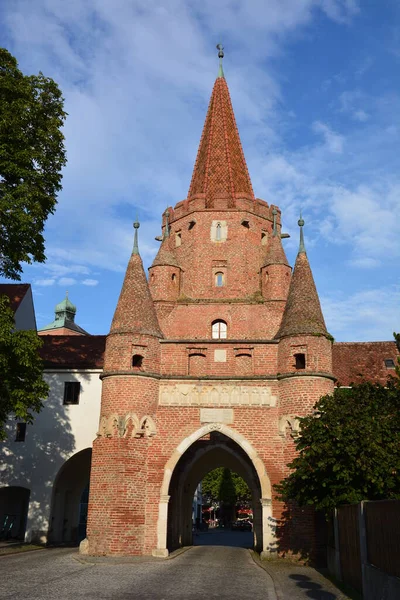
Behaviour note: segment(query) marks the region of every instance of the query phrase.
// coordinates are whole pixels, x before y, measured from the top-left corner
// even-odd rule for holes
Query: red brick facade
[[[90,554],[135,555],[147,554],[166,555],[171,548],[191,542],[190,509],[195,486],[207,471],[218,466],[232,466],[247,479],[253,493],[256,547],[266,553],[278,550],[311,551],[316,539],[312,515],[299,511],[291,515],[291,527],[282,535],[282,507],[273,497],[272,485],[280,481],[294,452],[292,433],[296,433],[296,416],[308,413],[319,397],[333,391],[332,340],[327,332],[306,254],[300,250],[292,276],[281,242],[280,210],[254,197],[225,80],[220,76],[215,83],[187,200],[164,212],[162,246],[149,272],[148,284],[139,255],[133,253],[107,341],[104,362],[102,404],[99,431],[93,450],[88,527],[86,549]]]

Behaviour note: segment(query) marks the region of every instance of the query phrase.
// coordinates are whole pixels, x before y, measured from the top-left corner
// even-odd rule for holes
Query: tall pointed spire
[[[297,335],[329,335],[327,331],[318,295],[312,273],[305,250],[303,231],[304,221],[301,217],[298,222],[300,229],[300,244],[289,289],[288,297],[280,328],[275,337],[278,338]]]
[[[214,85],[201,138],[188,195],[188,200],[197,197],[205,197],[205,207],[212,207],[215,199],[227,199],[228,207],[234,207],[236,198],[245,198],[254,200],[254,194],[236,123],[228,87],[222,69],[222,61],[223,51],[222,46],[218,43],[219,55],[221,63],[219,73]]]
[[[155,309],[144,270],[138,247],[137,232],[140,225],[136,219],[134,226],[135,230],[134,247],[127,268],[122,288],[120,294],[118,302],[111,325],[110,334],[117,333],[128,333],[150,335],[157,337],[163,337],[158,321]]]

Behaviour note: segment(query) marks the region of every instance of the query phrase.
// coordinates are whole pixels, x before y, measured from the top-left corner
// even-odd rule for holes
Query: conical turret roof
[[[133,251],[129,261],[120,295],[111,326],[110,333],[131,333],[151,335],[157,337],[163,337],[158,321],[155,309],[144,270],[142,260],[138,252],[137,239],[137,235],[135,235],[135,243]],[[137,233],[136,222],[135,227]]]
[[[270,237],[267,249],[265,260],[263,266],[267,266],[275,264],[280,264],[290,266],[281,242],[281,237],[279,233],[275,233]]]
[[[300,219],[299,224],[301,228],[300,248],[297,256],[293,273],[291,280],[287,301],[280,328],[275,337],[279,338],[296,335],[329,335],[327,331],[318,295],[309,263],[307,255],[305,251],[302,228],[305,222]]]
[[[199,195],[206,197],[206,206],[212,207],[213,198],[228,198],[228,207],[234,207],[236,198],[240,197],[254,199],[254,194],[237,127],[233,110],[228,87],[221,68],[219,76],[215,81],[202,134],[188,195],[188,200]]]

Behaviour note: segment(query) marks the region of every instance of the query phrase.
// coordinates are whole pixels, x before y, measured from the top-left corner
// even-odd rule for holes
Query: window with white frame
[[[217,320],[212,323],[212,338],[215,339],[226,339],[227,337],[227,323],[221,320]]]

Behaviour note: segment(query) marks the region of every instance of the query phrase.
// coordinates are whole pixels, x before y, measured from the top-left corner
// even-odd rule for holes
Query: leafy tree
[[[236,473],[222,467],[219,467],[206,474],[202,481],[202,488],[203,494],[208,495],[213,502],[219,502],[223,501],[228,502],[229,498],[233,499],[233,494],[235,497],[232,504],[235,504],[237,500],[242,501],[251,501],[251,493],[249,488],[245,481]],[[226,470],[229,474],[229,479],[225,472]]]
[[[283,501],[295,500],[299,505],[311,505],[326,512],[342,504],[355,503],[364,500],[375,500],[389,498],[400,498],[400,430],[399,426],[400,408],[400,385],[398,379],[390,378],[386,386],[364,382],[349,389],[337,388],[333,395],[324,396],[316,403],[313,414],[300,419],[301,434],[295,442],[298,455],[288,466],[293,471],[275,488]]]
[[[63,98],[56,83],[42,74],[26,76],[19,70],[17,61],[6,49],[0,48],[0,276],[16,280],[21,279],[22,263],[45,262],[43,230],[48,215],[54,212],[57,192],[61,190],[61,171],[66,162],[64,137],[61,131],[66,115],[63,109]],[[15,331],[13,314],[7,297],[0,297],[0,439],[5,437],[4,424],[10,412],[27,423],[33,420],[32,412],[38,412],[41,407],[41,399],[47,395],[48,387],[43,379],[42,366],[38,353],[41,342],[35,331]]]
[[[21,262],[45,262],[43,230],[45,222],[49,214],[54,212],[57,192],[61,190],[61,169],[66,163],[64,137],[61,131],[66,115],[63,109],[63,98],[56,83],[42,74],[26,76],[19,70],[17,61],[6,49],[0,48],[0,274],[8,278],[19,280],[22,271]]]
[[[45,397],[48,393],[48,386],[42,377],[42,363],[38,351],[42,342],[35,331],[16,331],[13,312],[9,305],[9,299],[3,296],[0,300],[0,428],[0,439],[4,439],[6,435],[4,424],[11,412],[16,418],[31,423],[33,419],[32,411],[38,413],[42,406],[41,398]]]

